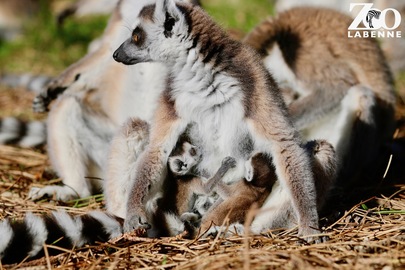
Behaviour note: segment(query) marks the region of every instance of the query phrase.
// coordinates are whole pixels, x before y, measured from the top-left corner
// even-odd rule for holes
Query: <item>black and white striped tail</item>
[[[30,259],[44,257],[44,252],[43,248],[44,244],[70,249],[74,247],[80,247],[86,244],[93,244],[97,241],[104,242],[122,235],[122,219],[101,211],[93,211],[81,216],[74,216],[62,211],[55,211],[48,215],[44,216],[39,216],[29,213],[24,220],[14,222],[7,220],[0,222],[0,259],[3,264],[10,264],[20,262],[26,258]],[[49,254],[53,255],[60,252],[48,247]]]
[[[37,147],[45,144],[46,140],[46,125],[45,121],[23,121],[17,118],[13,117],[8,117],[0,119],[0,144],[10,144],[17,145],[23,147]]]
[[[23,88],[27,90],[36,94],[40,94],[45,89],[47,84],[51,81],[52,78],[48,76],[42,75],[34,75],[27,73],[23,74],[2,74],[0,77],[0,84],[8,87],[15,88]]]

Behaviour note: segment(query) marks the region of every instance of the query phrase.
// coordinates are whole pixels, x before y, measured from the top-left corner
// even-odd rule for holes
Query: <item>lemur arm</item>
[[[201,185],[203,189],[206,194],[210,194],[214,189],[221,181],[221,180],[228,171],[236,166],[236,161],[234,158],[230,157],[225,157],[227,158],[224,158],[221,164],[221,166],[213,177],[212,177],[206,182]]]
[[[187,127],[187,123],[179,119],[176,115],[172,104],[163,97],[160,101],[157,109],[151,130],[151,137],[150,144],[142,155],[137,163],[136,169],[137,173],[130,191],[127,203],[127,211],[126,218],[124,225],[124,230],[128,232],[134,230],[142,228],[149,228],[147,221],[143,203],[148,193],[151,186],[156,184],[162,180],[165,171],[168,158],[178,139]]]
[[[33,110],[36,112],[44,112],[48,110],[49,104],[59,96],[65,92],[69,87],[79,80],[83,72],[88,72],[92,70],[97,66],[100,65],[101,60],[105,57],[105,47],[104,49],[100,49],[87,55],[83,58],[70,66],[65,70],[57,77],[50,81],[44,90],[38,95],[34,98],[33,103]],[[76,89],[87,90],[83,87],[79,87]]]

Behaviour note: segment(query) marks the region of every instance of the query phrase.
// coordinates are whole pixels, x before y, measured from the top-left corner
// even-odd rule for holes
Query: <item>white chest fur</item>
[[[239,81],[235,78],[220,73],[216,73],[208,64],[203,64],[196,60],[195,56],[191,53],[193,57],[189,57],[185,66],[175,68],[172,84],[172,94],[175,100],[175,108],[178,115],[184,120],[192,125],[190,132],[190,136],[195,144],[201,148],[203,154],[203,158],[200,164],[200,169],[212,175],[219,167],[223,158],[227,156],[232,156],[240,160],[246,155],[235,145],[244,144],[243,140],[247,139],[247,127],[243,120],[244,112],[242,97]]]

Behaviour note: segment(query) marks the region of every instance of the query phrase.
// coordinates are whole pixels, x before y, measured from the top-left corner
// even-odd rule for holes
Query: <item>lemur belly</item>
[[[242,178],[244,174],[244,164],[247,158],[247,154],[242,152],[239,148],[235,148],[235,145],[239,145],[244,143],[243,140],[247,137],[247,132],[245,127],[239,126],[226,116],[220,121],[216,122],[210,121],[210,117],[205,117],[206,121],[200,122],[198,126],[196,125],[191,128],[190,134],[193,139],[193,143],[195,143],[201,148],[202,154],[202,159],[198,166],[198,170],[207,174],[206,177],[211,177],[218,169],[223,159],[228,156],[234,157],[238,163],[235,169],[226,174],[222,181],[228,183]]]
[[[177,81],[171,81],[173,99],[176,100],[175,108],[178,116],[193,125],[189,131],[193,144],[201,148],[203,156],[198,168],[202,172],[206,173],[206,177],[212,176],[218,169],[223,159],[228,156],[234,157],[241,164],[249,153],[242,153],[241,149],[235,145],[244,144],[243,140],[248,137],[248,133],[245,121],[243,119],[245,116],[243,104],[243,94],[240,88],[240,82],[235,78],[222,73],[218,73],[207,64],[205,65],[198,61],[198,55],[192,49],[188,55],[187,62],[174,67],[176,74]],[[223,179],[226,183],[230,179]],[[242,168],[245,166],[236,166]]]

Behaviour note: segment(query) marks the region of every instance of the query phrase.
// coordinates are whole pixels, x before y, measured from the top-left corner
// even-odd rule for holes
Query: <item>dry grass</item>
[[[68,269],[209,269],[311,269],[315,268],[324,269],[405,269],[405,191],[404,176],[398,184],[392,187],[389,197],[376,193],[377,196],[364,201],[358,200],[356,205],[347,207],[335,222],[325,221],[324,234],[330,238],[326,243],[309,245],[296,237],[296,230],[288,231],[284,230],[268,232],[265,236],[234,236],[227,238],[185,240],[180,237],[153,239],[130,237],[119,239],[111,243],[101,243],[95,246],[87,246],[79,249],[67,250],[58,255],[16,265],[0,266],[0,269],[49,269],[53,268]],[[52,184],[61,181],[51,172],[45,150],[30,150],[0,145],[0,219],[9,218],[20,218],[27,212],[42,213],[60,209],[77,214],[103,207],[102,197],[96,196],[87,199],[65,203],[45,200],[35,203],[27,200],[27,193],[30,186]],[[399,117],[403,116],[404,107],[400,106],[398,113]],[[405,134],[403,126],[397,134]],[[58,248],[53,246],[46,246],[46,250]],[[388,178],[383,180],[391,183]]]
[[[398,191],[390,197],[371,198],[368,202],[362,202],[348,210],[339,220],[325,229],[325,233],[330,239],[326,243],[309,245],[304,243],[294,236],[297,231],[274,231],[262,236],[233,236],[228,238],[185,240],[180,237],[153,239],[140,238],[134,237],[129,240],[123,239],[119,240],[114,243],[100,243],[100,245],[71,250],[65,250],[62,254],[16,265],[4,267],[10,269],[24,267],[28,269],[44,269],[54,267],[65,269],[81,268],[92,269],[169,269],[173,268],[180,269],[309,269],[316,267],[321,268],[358,269],[399,269],[405,265],[405,185],[397,187]],[[2,196],[0,200],[2,207],[1,213],[2,217],[16,217],[22,215],[27,211],[44,212],[62,208],[52,203],[40,203],[36,204],[23,199],[25,192],[20,195],[14,192],[22,189],[26,186],[25,182],[31,182],[38,177],[33,174],[9,173],[16,177],[15,185],[9,181],[3,181],[0,190],[14,194],[14,197]],[[102,204],[90,200],[89,205],[80,209],[63,206],[66,210],[76,213],[81,213],[91,208],[101,208]],[[364,204],[377,203],[376,207],[365,209]],[[47,245],[47,249],[58,248]],[[44,156],[39,155],[41,162]]]

